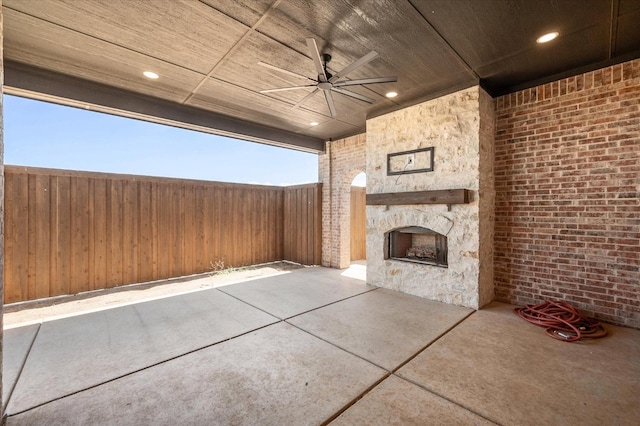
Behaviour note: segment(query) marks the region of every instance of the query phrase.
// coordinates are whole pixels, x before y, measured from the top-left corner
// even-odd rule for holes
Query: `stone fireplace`
[[[366,147],[367,203],[367,281],[371,284],[447,303],[478,309],[493,299],[493,217],[494,213],[493,160],[494,117],[493,100],[480,87],[473,87],[367,121]],[[387,172],[388,156],[433,147],[433,171],[407,174],[391,174]],[[411,194],[437,193],[451,190],[466,190],[470,197],[459,203],[426,199],[411,199]],[[369,199],[387,197],[396,202],[382,203],[371,203]],[[411,169],[413,156],[404,167]]]
[[[448,250],[447,245],[447,237],[429,229],[418,226],[412,226],[410,227],[405,227],[390,231],[385,234],[385,259],[390,259],[443,267],[447,267]]]

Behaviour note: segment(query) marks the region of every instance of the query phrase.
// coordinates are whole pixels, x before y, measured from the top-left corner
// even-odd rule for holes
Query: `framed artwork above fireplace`
[[[427,147],[414,150],[400,152],[387,154],[387,175],[389,176],[416,173],[432,172],[434,169],[434,147]]]

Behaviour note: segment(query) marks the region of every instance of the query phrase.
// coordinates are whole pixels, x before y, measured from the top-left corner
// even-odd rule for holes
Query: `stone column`
[[[493,100],[481,87],[475,86],[393,112],[367,120],[367,194],[402,193],[456,189],[467,189],[472,195],[469,202],[450,206],[443,204],[416,204],[367,207],[367,283],[446,303],[478,309],[493,300],[493,222],[495,197],[493,167],[494,113]],[[444,267],[385,259],[385,234],[396,229],[411,226],[426,228],[446,236],[448,245],[448,267]],[[386,163],[389,154],[398,153],[433,147],[433,171],[389,176]]]

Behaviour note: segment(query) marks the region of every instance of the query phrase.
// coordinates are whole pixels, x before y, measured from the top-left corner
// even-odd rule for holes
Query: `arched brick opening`
[[[323,217],[322,244],[322,265],[341,269],[346,268],[350,265],[350,209],[351,183],[358,174],[366,171],[366,156],[365,133],[339,140],[327,142],[325,153],[319,156],[319,179],[323,184],[323,192],[322,213]]]

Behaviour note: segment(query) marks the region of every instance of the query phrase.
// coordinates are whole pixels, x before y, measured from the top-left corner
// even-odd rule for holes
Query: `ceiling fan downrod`
[[[331,55],[326,53],[321,55],[323,63],[324,72],[326,76],[326,82],[322,82],[322,76],[318,75],[318,80],[319,82],[318,87],[323,90],[330,90],[334,85],[328,81],[334,76],[328,72],[327,68],[327,64],[331,61]]]

